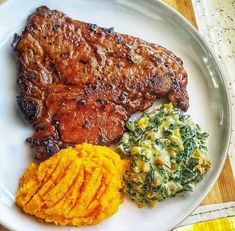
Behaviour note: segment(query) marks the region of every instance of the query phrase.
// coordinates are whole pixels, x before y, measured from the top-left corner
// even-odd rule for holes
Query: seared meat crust
[[[115,141],[123,134],[125,121],[134,112],[143,110],[151,106],[157,98],[167,97],[175,105],[184,110],[188,109],[188,95],[186,90],[187,80],[187,75],[183,67],[182,61],[171,52],[161,46],[146,42],[138,38],[113,32],[113,28],[101,28],[94,24],[90,24],[74,20],[68,17],[63,13],[43,6],[38,8],[28,19],[27,25],[21,36],[16,35],[13,41],[12,46],[19,59],[19,70],[18,85],[20,89],[20,94],[17,98],[18,104],[25,117],[35,128],[35,134],[28,140],[35,149],[38,158],[45,159],[52,155],[60,149],[70,145],[86,142],[97,144],[108,145]]]

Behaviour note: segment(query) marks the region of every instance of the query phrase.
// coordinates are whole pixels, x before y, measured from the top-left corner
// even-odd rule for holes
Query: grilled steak
[[[182,61],[171,52],[161,46],[146,42],[138,38],[113,32],[113,28],[101,28],[96,25],[73,20],[61,12],[43,6],[38,8],[28,19],[27,25],[21,36],[15,35],[12,46],[19,59],[19,70],[18,85],[20,89],[20,94],[17,98],[18,104],[25,117],[35,128],[35,133],[28,140],[36,151],[37,158],[45,159],[52,155],[60,149],[70,145],[74,145],[78,143],[87,142],[95,144],[108,145],[115,141],[123,134],[125,122],[133,112],[140,111],[150,107],[157,98],[167,97],[174,105],[184,110],[188,109],[188,95],[186,90],[187,80],[187,75],[183,67]]]

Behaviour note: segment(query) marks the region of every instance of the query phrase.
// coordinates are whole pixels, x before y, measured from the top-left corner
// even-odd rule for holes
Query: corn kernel
[[[193,156],[197,158],[199,158],[201,155],[200,149],[199,151],[198,149],[194,152]]]
[[[141,118],[138,122],[138,126],[142,128],[145,128],[148,124],[148,120],[145,118]]]
[[[131,154],[134,155],[139,154],[140,150],[140,148],[136,146],[135,146],[131,148]]]
[[[164,104],[164,108],[169,109],[173,109],[173,104],[171,103],[167,103],[169,104]]]
[[[179,138],[180,136],[179,129],[175,129],[173,133],[175,136]]]

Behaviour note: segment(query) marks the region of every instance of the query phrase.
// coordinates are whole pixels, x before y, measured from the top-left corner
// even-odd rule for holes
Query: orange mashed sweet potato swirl
[[[19,184],[19,188],[16,194],[16,202],[18,206],[22,208],[24,212],[47,222],[53,222],[58,225],[72,225],[79,226],[96,224],[109,217],[117,211],[122,200],[122,196],[120,192],[124,172],[127,165],[126,161],[120,159],[119,155],[109,148],[87,144],[82,144],[72,148],[70,147],[62,150],[47,160],[37,165],[33,163],[29,166],[24,174],[21,178]]]

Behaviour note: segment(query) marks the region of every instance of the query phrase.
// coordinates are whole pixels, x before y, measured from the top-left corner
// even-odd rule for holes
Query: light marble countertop
[[[232,114],[235,115],[235,0],[193,0],[193,5],[199,31],[210,45],[216,55],[224,73],[227,82],[231,100],[232,108]],[[235,175],[235,119],[233,119],[232,124],[232,133],[231,142],[230,146],[229,153],[234,175]]]

